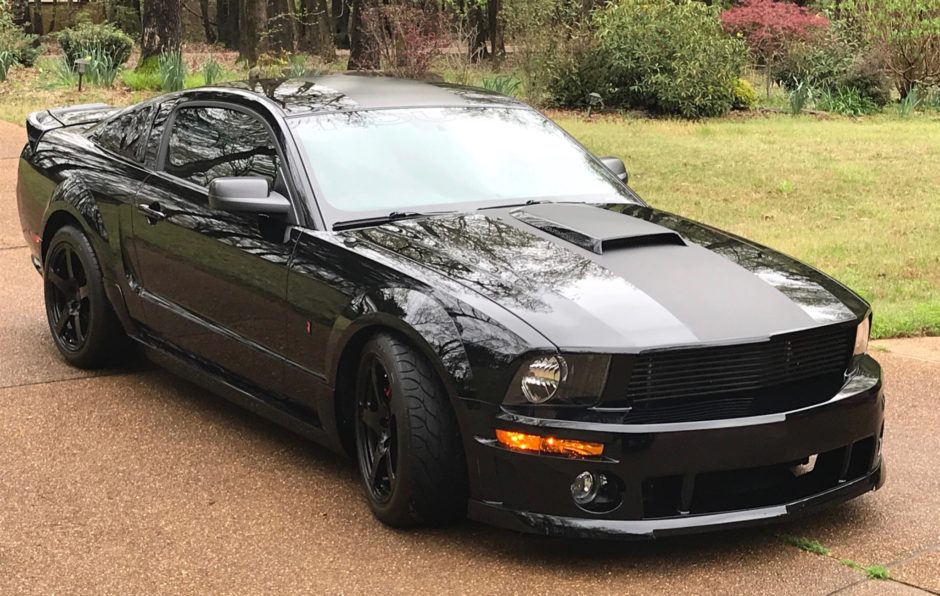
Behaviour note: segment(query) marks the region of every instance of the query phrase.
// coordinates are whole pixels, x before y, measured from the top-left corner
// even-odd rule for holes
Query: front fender
[[[363,293],[352,300],[332,330],[327,345],[326,359],[329,364],[328,369],[334,376],[328,380],[334,385],[339,362],[345,348],[358,334],[366,330],[382,328],[391,329],[405,336],[427,355],[452,395],[468,396],[473,394],[473,378],[471,365],[459,331],[453,317],[440,301],[429,295],[413,289],[403,288],[386,288]]]

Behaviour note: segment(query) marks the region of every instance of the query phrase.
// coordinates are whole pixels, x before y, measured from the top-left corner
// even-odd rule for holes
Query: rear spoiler
[[[27,117],[26,124],[29,143],[34,149],[43,135],[50,130],[76,125],[94,123],[118,111],[119,109],[104,103],[74,105],[29,113]]]

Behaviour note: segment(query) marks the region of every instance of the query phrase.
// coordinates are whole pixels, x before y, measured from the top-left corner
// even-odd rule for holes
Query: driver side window
[[[278,169],[278,157],[274,142],[266,127],[255,116],[233,109],[200,106],[202,107],[182,107],[176,114],[169,140],[165,168],[168,173],[206,188],[214,178],[226,176],[262,176],[274,187]]]

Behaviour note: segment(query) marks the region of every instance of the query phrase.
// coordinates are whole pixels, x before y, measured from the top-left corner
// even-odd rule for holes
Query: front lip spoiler
[[[865,476],[799,500],[779,505],[745,510],[680,517],[638,520],[620,520],[555,516],[508,509],[499,504],[470,500],[467,516],[475,520],[522,532],[560,537],[602,539],[652,539],[675,535],[698,533],[766,524],[789,520],[827,506],[841,503],[881,487],[886,479],[886,468],[883,459],[879,466]]]

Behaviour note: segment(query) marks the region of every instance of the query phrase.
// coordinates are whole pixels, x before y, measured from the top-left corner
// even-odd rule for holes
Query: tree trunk
[[[218,17],[219,39],[222,40],[226,48],[234,50],[240,49],[241,26],[241,0],[219,0],[219,13]]]
[[[205,35],[207,44],[213,44],[217,41],[216,30],[213,26],[211,20],[209,0],[200,0],[200,8]],[[222,4],[221,0],[218,4]]]
[[[468,53],[471,62],[478,62],[484,59],[488,56],[487,45],[488,34],[487,19],[483,9],[477,4],[475,4],[468,9],[468,21],[470,29]]]
[[[32,33],[39,35],[43,35],[45,33],[43,29],[42,10],[42,4],[41,0],[35,0],[32,13]]]
[[[351,0],[329,0],[331,7],[331,21],[330,28],[333,35],[336,45],[345,49],[350,48],[350,41],[349,34],[350,28]]]
[[[142,31],[143,23],[143,17],[141,0],[131,0],[131,6],[137,16],[137,25],[138,31]]]
[[[314,52],[324,60],[331,63],[336,57],[331,28],[331,17],[326,0],[302,0],[302,13],[304,49]]]
[[[158,56],[163,53],[180,51],[182,37],[181,0],[145,0],[143,4],[141,56],[137,69],[144,69],[152,68]]]
[[[47,32],[51,33],[56,31],[56,25],[58,6],[58,0],[52,0],[52,14],[49,27]]]
[[[250,67],[256,66],[259,57],[269,52],[269,41],[266,28],[267,20],[267,0],[241,0],[241,18],[240,57],[245,59]]]
[[[505,47],[503,31],[500,15],[502,8],[502,0],[487,0],[487,25],[490,42],[490,49],[493,57],[497,58],[505,55]]]
[[[368,10],[376,5],[376,0],[352,0],[350,20],[350,57],[347,66],[348,70],[376,70],[380,68],[380,57],[376,40],[369,27],[364,23],[363,16]]]
[[[269,0],[268,7],[268,12],[270,19],[268,23],[268,32],[273,49],[279,52],[294,53],[297,36],[297,23],[292,0]]]

